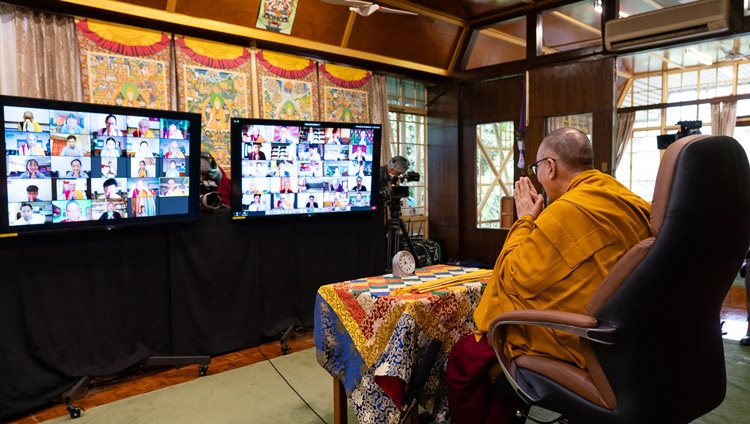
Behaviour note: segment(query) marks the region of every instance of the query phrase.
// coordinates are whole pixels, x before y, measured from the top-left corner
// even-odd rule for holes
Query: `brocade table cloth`
[[[438,422],[449,422],[445,376],[448,354],[459,338],[476,330],[473,314],[486,284],[487,277],[424,293],[393,293],[394,289],[419,284],[427,281],[465,274],[478,269],[446,265],[435,265],[416,269],[416,275],[402,278],[390,274],[341,282],[320,287],[316,296],[314,340],[319,364],[341,383],[360,423],[398,423],[406,386],[429,341],[434,338],[442,340],[442,346],[418,401]]]

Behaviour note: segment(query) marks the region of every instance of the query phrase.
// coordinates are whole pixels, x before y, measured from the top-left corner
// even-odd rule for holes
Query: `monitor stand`
[[[197,356],[154,356],[146,358],[137,368],[140,369],[151,367],[172,367],[179,368],[187,365],[198,364],[198,375],[203,376],[207,375],[208,366],[210,363],[210,356],[203,355]],[[83,409],[81,406],[73,405],[73,401],[81,396],[89,387],[91,383],[92,377],[88,376],[83,376],[74,385],[63,393],[63,398],[66,404],[66,408],[71,418],[77,418],[81,416]]]

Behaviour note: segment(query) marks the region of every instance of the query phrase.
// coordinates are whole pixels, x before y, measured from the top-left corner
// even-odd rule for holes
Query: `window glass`
[[[503,196],[512,196],[514,184],[514,150],[515,140],[514,123],[509,121],[476,125],[476,170],[477,228],[500,228],[501,209],[501,200]]]
[[[419,181],[404,182],[403,184],[409,187],[409,195],[402,204],[402,212],[405,218],[412,215],[427,216],[427,165],[426,90],[423,83],[409,80],[387,77],[387,83],[390,105],[400,106],[400,108],[393,108],[389,113],[389,120],[391,132],[391,143],[390,150],[391,156],[401,155],[409,160],[409,171],[420,173]],[[421,231],[425,236],[428,230],[421,227]],[[407,111],[403,111],[403,107],[407,107]]]

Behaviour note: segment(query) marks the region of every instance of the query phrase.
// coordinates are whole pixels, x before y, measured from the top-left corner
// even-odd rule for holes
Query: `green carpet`
[[[79,424],[100,423],[104,424],[217,423],[223,424],[244,423],[333,423],[333,385],[331,377],[318,365],[315,356],[316,349],[312,348],[273,359],[272,362],[284,377],[280,376],[268,361],[217,374],[205,376],[185,383],[86,410],[80,418],[72,420],[68,415],[45,423],[72,423]],[[726,399],[717,409],[694,422],[703,424],[728,424],[749,422],[750,413],[750,348],[741,346],[735,340],[725,340],[725,354],[727,366],[728,384]],[[357,423],[350,407],[348,423]],[[294,391],[295,389],[310,406],[309,408]],[[543,417],[545,411],[539,411]]]
[[[721,405],[709,413],[693,421],[694,424],[742,424],[750,422],[750,403],[746,400],[750,399],[750,347],[740,346],[737,340],[724,339],[725,360],[727,371],[727,390],[725,399]],[[543,420],[549,420],[554,418],[558,415],[536,407],[532,407],[530,416]],[[529,419],[525,424],[534,424]]]
[[[166,423],[195,424],[216,423],[226,424],[239,423],[323,423],[333,423],[333,384],[331,376],[317,364],[314,348],[275,358],[270,360],[284,377],[280,376],[267,361],[213,375],[209,367],[209,374],[191,381],[86,410],[81,417],[74,420],[67,416],[48,421],[45,423],[73,423],[78,424],[101,423],[111,424]],[[349,423],[357,423],[353,413],[350,409]],[[315,412],[310,409],[294,390],[300,394]],[[76,403],[85,405],[85,400]]]
[[[712,412],[694,421],[694,423],[707,424],[729,424],[750,422],[750,386],[750,347],[740,346],[737,341],[724,339],[725,360],[727,371],[727,392],[724,402]]]

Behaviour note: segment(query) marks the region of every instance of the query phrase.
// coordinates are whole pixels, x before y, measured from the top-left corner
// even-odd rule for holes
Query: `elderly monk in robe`
[[[549,205],[544,207],[543,196],[536,191],[528,177],[522,177],[515,183],[514,198],[518,219],[510,230],[474,316],[477,327],[476,332],[459,340],[450,355],[447,372],[448,396],[451,415],[457,423],[513,423],[518,400],[506,398],[494,387],[487,370],[498,361],[486,337],[491,319],[503,312],[524,309],[548,309],[582,313],[600,283],[614,265],[633,245],[652,235],[649,225],[650,204],[629,190],[611,176],[594,169],[592,148],[587,136],[574,128],[562,128],[553,132],[543,140],[538,150],[535,163],[530,166],[548,197]],[[523,354],[555,357],[585,370],[586,366],[577,337],[549,329],[513,327],[507,336],[507,354],[511,359]]]

